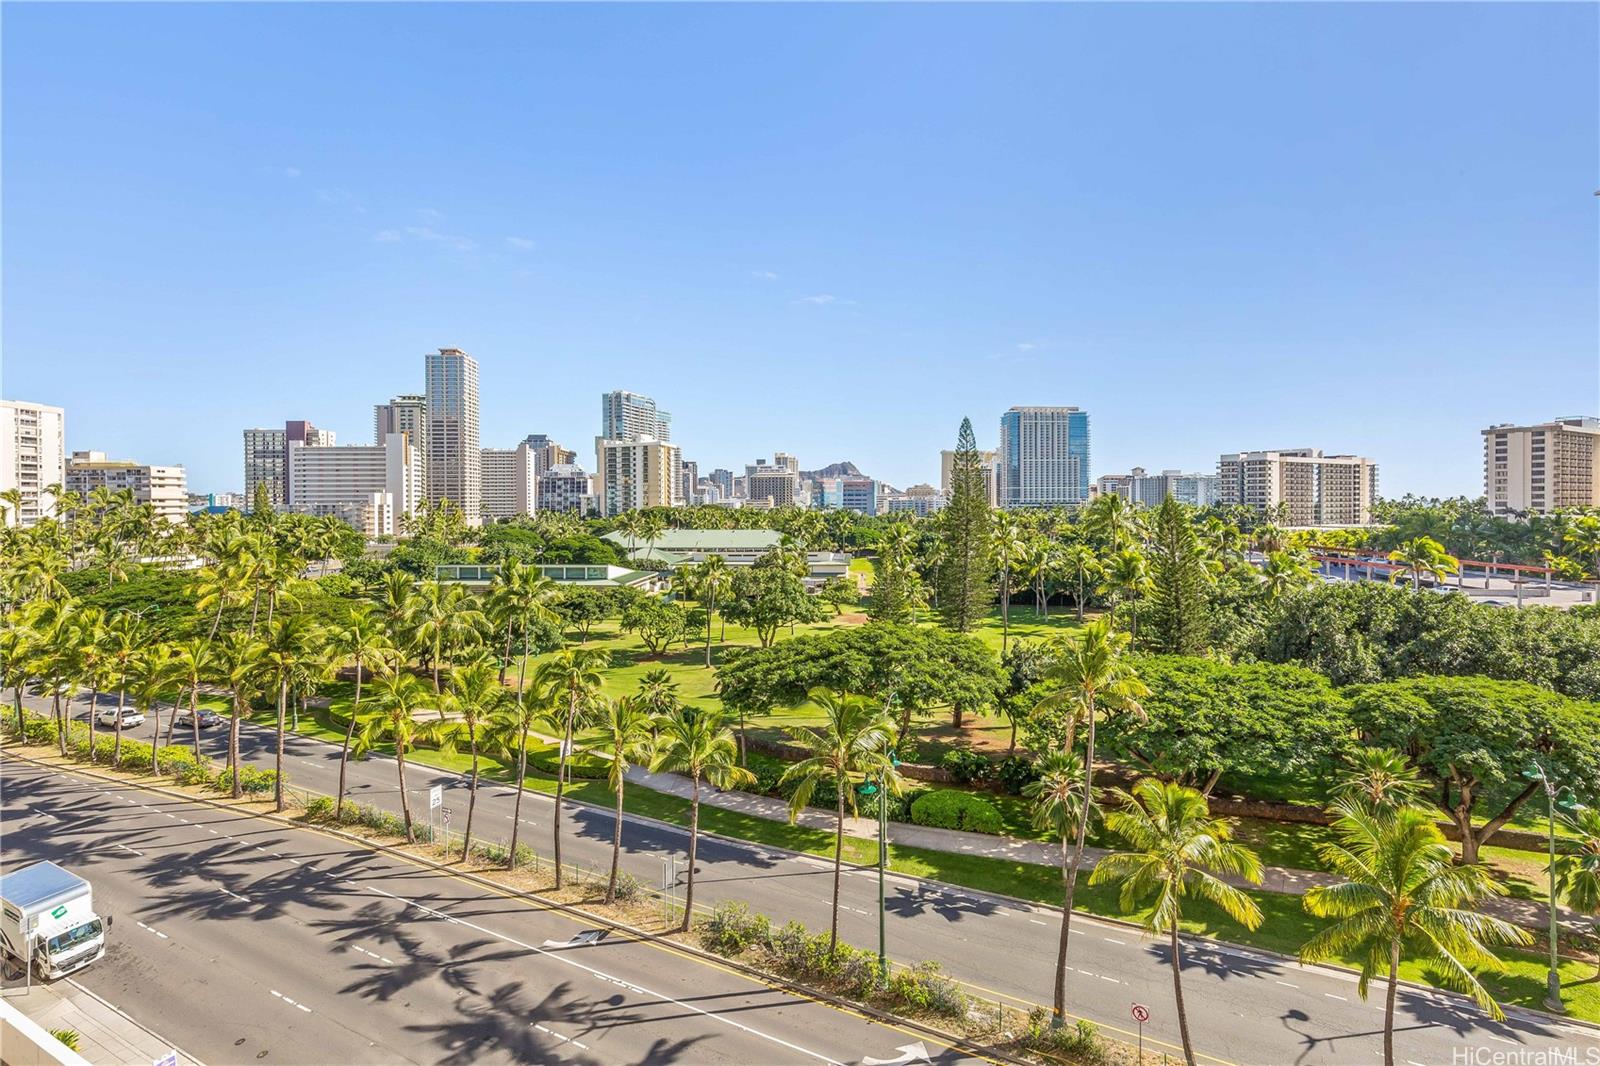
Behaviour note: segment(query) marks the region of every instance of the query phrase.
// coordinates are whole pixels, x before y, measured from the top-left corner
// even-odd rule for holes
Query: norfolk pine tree
[[[953,467],[950,499],[939,518],[943,555],[936,574],[939,610],[947,627],[959,632],[969,632],[985,613],[993,596],[994,569],[991,550],[992,532],[992,514],[984,488],[981,464],[970,419],[964,418],[961,424]]]

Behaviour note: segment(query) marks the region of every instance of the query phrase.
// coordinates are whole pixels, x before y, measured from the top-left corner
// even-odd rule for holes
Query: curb
[[[538,894],[501,885],[474,873],[452,869],[447,864],[403,851],[398,847],[356,836],[340,829],[297,820],[276,812],[241,812],[225,801],[174,791],[159,784],[109,777],[95,769],[73,767],[72,772],[120,786],[129,787],[239,815],[270,821],[293,829],[316,832],[441,873],[466,880],[503,896],[511,896],[538,904],[544,909],[558,911],[689,956],[706,963],[725,967],[768,987],[809,997],[834,1008],[920,1033],[964,1053],[1021,1066],[1028,1066],[1030,1061],[947,1032],[929,1024],[844,999],[834,995],[705,950]],[[3,754],[42,769],[57,770],[57,766],[8,749]]]

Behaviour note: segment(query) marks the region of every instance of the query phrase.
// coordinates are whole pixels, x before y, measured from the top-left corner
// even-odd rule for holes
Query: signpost
[[[437,833],[434,812],[442,808],[443,791],[441,785],[433,785],[429,791],[429,844],[437,844]]]
[[[1138,1060],[1141,1066],[1143,1062],[1142,1041],[1142,1027],[1149,1020],[1150,1014],[1147,1007],[1136,1002],[1131,1004],[1130,1013],[1138,1025]]]

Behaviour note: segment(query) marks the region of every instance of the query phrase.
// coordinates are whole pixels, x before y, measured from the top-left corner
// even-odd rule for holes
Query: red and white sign
[[[1132,1003],[1130,1011],[1131,1015],[1135,1021],[1141,1024],[1148,1022],[1150,1015],[1148,1008],[1142,1004]]]

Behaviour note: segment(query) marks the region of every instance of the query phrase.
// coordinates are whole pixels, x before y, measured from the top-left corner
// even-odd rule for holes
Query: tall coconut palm
[[[406,754],[416,742],[419,725],[414,714],[425,702],[433,699],[426,686],[412,673],[400,673],[383,677],[375,683],[375,701],[380,709],[364,718],[356,740],[357,754],[364,754],[385,739],[394,745],[399,788],[406,839],[408,843],[416,841],[405,778]]]
[[[328,634],[331,652],[339,659],[352,664],[355,672],[353,698],[349,723],[341,747],[335,814],[341,813],[345,797],[348,759],[361,711],[364,679],[368,671],[379,669],[394,655],[395,649],[375,611],[368,605],[362,604],[353,609],[346,623],[333,628]]]
[[[644,700],[630,696],[615,700],[600,700],[595,718],[599,734],[598,747],[609,755],[608,784],[615,796],[612,858],[605,899],[607,905],[615,902],[622,839],[624,790],[627,772],[633,762],[648,762],[653,753],[655,720]]]
[[[1106,493],[1099,496],[1084,509],[1083,530],[1113,554],[1138,543],[1141,532],[1141,524],[1138,515],[1126,499],[1114,493]]]
[[[498,679],[496,662],[484,656],[453,671],[441,715],[421,732],[422,737],[437,745],[442,752],[453,754],[458,750],[460,734],[465,732],[470,758],[469,801],[463,834],[462,858],[465,863],[470,857],[474,813],[479,781],[480,740],[486,724],[510,695]]]
[[[657,722],[658,738],[651,769],[683,774],[691,778],[691,814],[685,904],[680,930],[687,931],[692,921],[700,802],[700,784],[704,781],[719,789],[734,788],[754,782],[754,776],[738,765],[738,749],[733,733],[719,712],[680,708]]]
[[[507,858],[508,869],[514,869],[517,861],[517,850],[521,824],[520,811],[525,790],[528,736],[532,730],[544,728],[559,732],[562,716],[558,696],[538,687],[531,694],[519,686],[513,697],[488,714],[484,738],[485,747],[505,762],[515,762],[516,799],[514,803],[513,824]]]
[[[377,615],[391,645],[394,658],[392,670],[398,673],[408,659],[411,649],[415,647],[417,633],[416,620],[420,605],[420,599],[410,575],[402,571],[391,571],[384,579],[377,593]]]
[[[1075,592],[1074,599],[1077,621],[1081,624],[1085,621],[1086,585],[1090,585],[1097,580],[1102,571],[1098,557],[1090,546],[1082,543],[1073,543],[1066,546],[1063,555],[1063,563],[1066,570],[1075,576]]]
[[[161,739],[160,703],[181,686],[181,677],[172,658],[172,646],[165,644],[157,644],[149,647],[137,661],[133,692],[136,707],[151,717],[153,726],[151,747],[153,775],[160,776],[159,754]],[[176,700],[169,714],[169,725],[176,712]]]
[[[1259,574],[1260,589],[1269,603],[1274,603],[1290,593],[1307,586],[1317,579],[1315,573],[1304,555],[1298,552],[1280,551],[1270,553],[1266,556]]]
[[[126,698],[129,685],[137,677],[141,657],[145,655],[149,638],[149,629],[136,614],[119,614],[111,616],[106,624],[103,648],[107,673],[116,686],[118,695],[118,712],[115,725],[112,766],[119,766],[122,735],[122,708],[126,706]]]
[[[1002,656],[1007,651],[1009,638],[1009,607],[1011,595],[1011,584],[1015,572],[1028,556],[1029,545],[1018,519],[1009,512],[999,512],[996,516],[990,535],[990,550],[993,562],[998,569],[1000,586],[1000,603],[1002,610]],[[1045,565],[1041,557],[1039,564],[1041,568]]]
[[[1557,867],[1568,905],[1576,911],[1594,916],[1596,920],[1596,931],[1600,933],[1600,809],[1590,807],[1582,810],[1569,820],[1569,827],[1574,831],[1576,839],[1568,844],[1568,853],[1559,859]]]
[[[1065,715],[1061,752],[1070,758],[1075,755],[1075,741],[1080,722],[1087,727],[1082,782],[1074,845],[1063,866],[1063,912],[1058,947],[1053,1006],[1055,1024],[1061,1024],[1065,1017],[1065,988],[1071,917],[1077,879],[1082,862],[1089,817],[1093,807],[1097,716],[1101,710],[1116,713],[1143,715],[1139,700],[1149,692],[1127,656],[1128,636],[1114,631],[1109,618],[1101,618],[1057,642],[1055,660],[1042,681],[1050,691],[1034,710],[1035,716]]]
[[[1505,890],[1482,865],[1455,865],[1452,850],[1428,812],[1406,807],[1377,817],[1348,799],[1335,804],[1337,841],[1319,849],[1326,867],[1345,880],[1337,884],[1310,888],[1302,899],[1307,912],[1334,921],[1301,946],[1300,959],[1311,962],[1357,957],[1362,964],[1357,990],[1364,1000],[1373,977],[1387,975],[1383,1046],[1384,1066],[1394,1066],[1393,1027],[1400,961],[1409,953],[1426,961],[1443,984],[1465,993],[1498,1021],[1504,1015],[1473,970],[1502,968],[1490,945],[1530,943],[1532,937],[1519,927],[1470,909],[1472,903]]]
[[[1383,814],[1400,807],[1412,805],[1421,797],[1426,786],[1405,755],[1395,749],[1379,747],[1362,747],[1346,757],[1347,766],[1337,773],[1333,789],[1333,795],[1348,798],[1359,803],[1370,813]]]
[[[717,604],[731,590],[732,574],[722,554],[712,553],[693,569],[693,581],[697,596],[706,607],[705,667],[712,667],[711,634],[713,616],[717,611]]]
[[[528,644],[530,629],[534,621],[559,622],[559,617],[551,605],[560,588],[539,570],[520,561],[513,560],[505,565],[496,575],[488,596],[489,611],[496,619],[504,621],[505,653],[499,672],[499,681],[504,683],[516,636],[520,634],[523,660],[531,653]]]
[[[456,648],[466,646],[477,641],[488,622],[476,602],[463,586],[426,580],[419,586],[417,606],[414,621],[419,643],[429,651],[433,687],[436,694],[442,693],[441,664]]]
[[[553,823],[553,844],[555,868],[555,887],[559,889],[562,883],[561,839],[562,799],[567,776],[567,765],[580,715],[599,692],[603,682],[603,670],[609,663],[609,654],[603,650],[584,648],[568,648],[541,664],[535,672],[535,686],[550,692],[552,699],[558,699],[566,706],[562,721]]]
[[[219,659],[217,676],[229,690],[230,714],[227,761],[231,782],[231,798],[241,798],[239,739],[241,721],[248,711],[251,698],[259,692],[263,676],[262,661],[266,653],[265,645],[245,632],[229,632],[217,644]]]
[[[1114,624],[1116,620],[1116,610],[1119,602],[1127,602],[1131,609],[1130,637],[1137,643],[1138,621],[1138,603],[1153,585],[1146,556],[1136,548],[1127,548],[1116,553],[1105,562],[1099,591],[1113,599],[1108,619]]]
[[[1082,813],[1082,759],[1075,753],[1053,750],[1045,753],[1035,764],[1039,777],[1024,786],[1023,796],[1031,802],[1031,821],[1038,830],[1054,833],[1060,840],[1062,869],[1067,868],[1069,854]],[[1095,817],[1098,811],[1098,797],[1092,797],[1090,817]]]
[[[198,704],[198,688],[217,672],[221,659],[220,650],[209,641],[199,638],[191,638],[173,644],[170,665],[177,683],[187,693],[193,734],[193,748],[197,761],[201,758],[200,726]]]
[[[275,810],[281,812],[285,806],[285,778],[284,757],[289,691],[298,674],[319,654],[322,631],[307,615],[288,614],[277,617],[266,627],[263,653],[259,664],[277,695],[275,731],[275,773],[274,794]]]
[[[807,755],[789,767],[780,778],[780,785],[791,785],[790,822],[796,821],[820,782],[830,781],[836,789],[836,836],[830,936],[830,953],[837,947],[838,911],[842,865],[843,825],[847,800],[854,807],[853,779],[872,777],[880,787],[896,794],[902,789],[893,754],[896,732],[894,717],[875,699],[818,687],[809,691],[809,700],[823,712],[824,721],[820,729],[799,727],[786,730],[792,739]]]
[[[1130,793],[1119,789],[1113,793],[1122,806],[1105,814],[1106,826],[1132,846],[1130,851],[1114,851],[1102,858],[1090,875],[1090,884],[1122,880],[1121,906],[1131,912],[1153,896],[1155,901],[1140,924],[1152,936],[1167,934],[1179,1031],[1187,1066],[1195,1066],[1196,1061],[1189,1032],[1182,987],[1180,926],[1184,899],[1193,897],[1214,905],[1251,931],[1259,927],[1263,918],[1257,905],[1248,895],[1216,875],[1235,876],[1254,884],[1261,881],[1261,865],[1255,853],[1231,840],[1231,830],[1224,820],[1212,818],[1205,798],[1192,788],[1146,778],[1138,782]]]
[[[1410,576],[1414,591],[1420,590],[1421,579],[1425,575],[1436,581],[1459,571],[1459,561],[1448,553],[1441,543],[1428,536],[1419,536],[1403,543],[1388,554],[1389,561],[1398,564],[1399,568],[1392,573],[1391,580],[1398,580],[1406,575]]]

